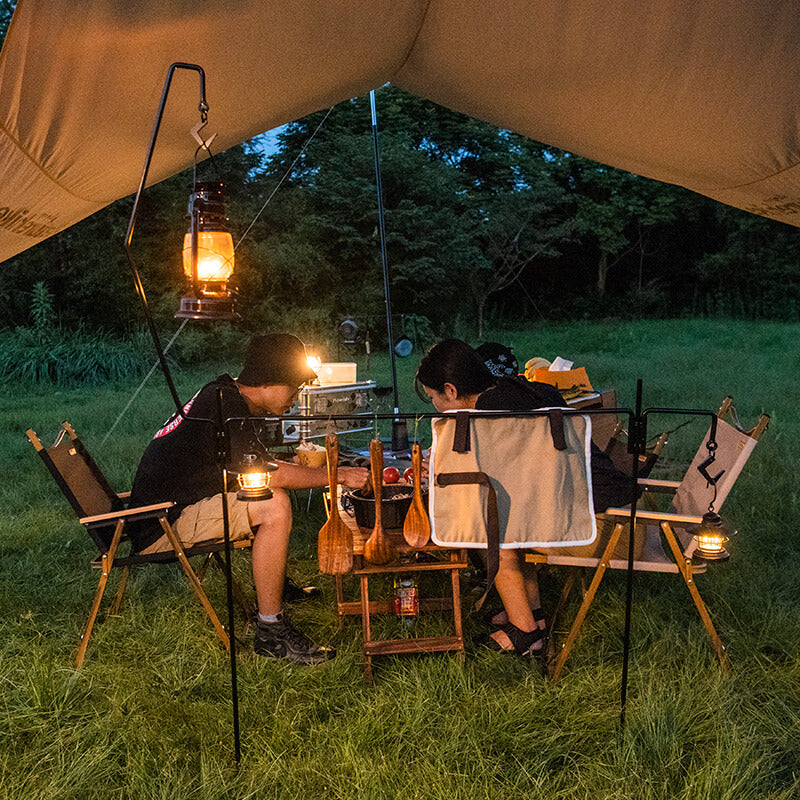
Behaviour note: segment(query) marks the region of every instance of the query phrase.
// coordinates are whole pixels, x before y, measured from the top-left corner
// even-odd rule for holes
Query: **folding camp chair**
[[[637,510],[633,570],[643,573],[663,573],[680,575],[692,597],[722,667],[729,670],[729,660],[696,584],[695,576],[706,571],[707,563],[695,556],[697,545],[688,529],[699,524],[715,493],[698,469],[708,455],[706,435],[683,479],[679,481],[641,479],[639,483],[646,496],[664,492],[673,495],[672,506],[668,512]],[[608,536],[602,538],[602,547],[592,555],[554,552],[527,554],[527,562],[572,567],[550,623],[551,631],[575,584],[580,568],[592,568],[594,573],[569,633],[557,657],[551,644],[549,672],[554,682],[559,679],[604,575],[608,569],[624,570],[628,568],[627,550],[623,555],[616,550],[621,538],[629,529],[630,509],[610,509],[598,517],[598,523],[603,523]],[[732,408],[731,398],[727,398],[718,412],[714,471],[725,470],[717,485],[714,507],[718,511],[757,442],[769,423],[769,415],[762,415],[754,427],[747,432],[722,420]],[[668,552],[663,551],[662,540],[668,545]]]
[[[206,564],[211,559],[221,562],[219,553],[224,547],[224,542],[207,542],[185,549],[166,515],[174,503],[168,502],[126,509],[128,493],[116,493],[69,423],[64,422],[55,443],[49,447],[44,447],[35,432],[29,428],[27,435],[99,550],[91,566],[100,569],[100,578],[87,623],[81,636],[75,663],[76,669],[82,664],[111,570],[119,567],[122,572],[117,592],[109,613],[114,615],[119,609],[131,567],[140,564],[173,562],[177,559],[224,646],[230,648],[230,640],[188,559],[195,555],[206,554]],[[128,522],[142,520],[160,526],[172,545],[172,550],[150,554],[120,555],[120,545],[126,540],[125,527]],[[234,584],[234,591],[240,603],[246,603],[240,586]],[[250,542],[246,540],[231,543],[236,548],[248,547]]]

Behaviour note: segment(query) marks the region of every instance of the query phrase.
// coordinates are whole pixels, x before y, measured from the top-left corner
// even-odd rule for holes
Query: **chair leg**
[[[125,520],[118,520],[112,540],[107,553],[103,554],[101,565],[101,573],[94,599],[86,625],[81,635],[79,647],[75,659],[75,665],[76,669],[80,668],[84,660],[89,641],[105,590],[110,570],[113,565],[117,549],[120,543],[125,523]]]
[[[208,568],[212,561],[213,553],[209,553],[204,557],[203,561],[195,571],[199,581],[202,583],[204,581],[206,572]]]
[[[558,682],[567,659],[578,636],[595,595],[605,573],[621,533],[624,528],[623,523],[617,523],[610,536],[609,541],[598,566],[575,619],[559,655],[551,677],[553,682]]]
[[[546,661],[548,673],[552,671],[556,657],[555,646],[555,632],[557,625],[579,576],[583,574],[583,568],[579,567],[571,567],[556,606],[549,620],[547,620],[547,627],[549,634],[547,641],[547,648]]]
[[[122,570],[122,572],[119,584],[114,601],[107,615],[112,616],[116,615],[119,611],[124,593],[130,573],[130,566],[125,566]]]
[[[372,662],[372,657],[368,652],[368,646],[371,642],[371,628],[369,608],[369,580],[367,575],[360,575],[360,593],[362,617],[362,633],[364,653],[364,667],[365,681],[370,685],[373,681]]]
[[[692,568],[691,561],[685,558],[679,546],[674,532],[669,522],[661,522],[661,528],[669,545],[687,587],[703,622],[721,666],[726,671],[730,672],[732,668],[725,647],[717,633],[705,604],[700,595],[693,577],[694,573]]]
[[[213,626],[218,637],[228,651],[230,647],[230,640],[216,613],[200,583],[185,554],[181,543],[173,529],[165,517],[161,517],[159,521],[173,548],[190,583]]]

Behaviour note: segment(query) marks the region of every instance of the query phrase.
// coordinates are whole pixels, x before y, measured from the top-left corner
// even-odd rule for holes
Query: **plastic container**
[[[357,364],[354,362],[329,362],[321,364],[315,371],[318,375],[320,386],[334,385],[353,384],[357,382]]]

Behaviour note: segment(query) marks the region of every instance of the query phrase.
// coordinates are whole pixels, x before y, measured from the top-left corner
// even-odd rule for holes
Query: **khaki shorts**
[[[212,541],[224,541],[222,509],[222,495],[218,494],[186,507],[173,526],[184,547],[188,548],[196,544]],[[231,541],[253,538],[254,534],[251,527],[246,502],[238,500],[234,491],[227,494],[230,535]],[[142,551],[144,553],[154,553],[172,550],[172,546],[166,535],[162,535],[158,540]]]

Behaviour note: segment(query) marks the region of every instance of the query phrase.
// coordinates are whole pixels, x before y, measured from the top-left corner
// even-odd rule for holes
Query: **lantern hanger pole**
[[[152,132],[150,141],[127,230],[125,245],[126,253],[133,275],[136,290],[142,302],[148,326],[158,357],[163,372],[179,416],[185,419],[186,415],[179,399],[148,303],[140,275],[131,251],[131,243],[142,193],[145,186],[173,75],[176,69],[196,70],[200,79],[200,101],[198,106],[201,122],[196,131],[207,121],[208,106],[205,89],[205,71],[198,65],[176,61],[169,67]],[[240,742],[236,648],[232,594],[231,548],[227,501],[225,464],[223,460],[228,451],[227,431],[221,416],[221,395],[218,399],[216,419],[210,420],[197,419],[197,421],[214,423],[218,439],[223,508],[223,529],[225,545],[225,573],[227,592],[233,714],[234,753],[237,766],[240,760]],[[196,247],[193,247],[193,261],[196,261]]]
[[[151,136],[138,188],[135,197],[126,235],[125,245],[126,253],[133,275],[135,289],[142,302],[149,331],[154,344],[160,365],[179,415],[184,416],[182,405],[178,396],[147,300],[146,295],[135,260],[132,255],[131,244],[141,196],[146,183],[154,149],[163,116],[165,106],[174,73],[178,68],[196,71],[200,79],[200,101],[198,107],[202,124],[206,121],[209,107],[206,98],[205,71],[198,65],[182,62],[175,62],[169,67]]]

